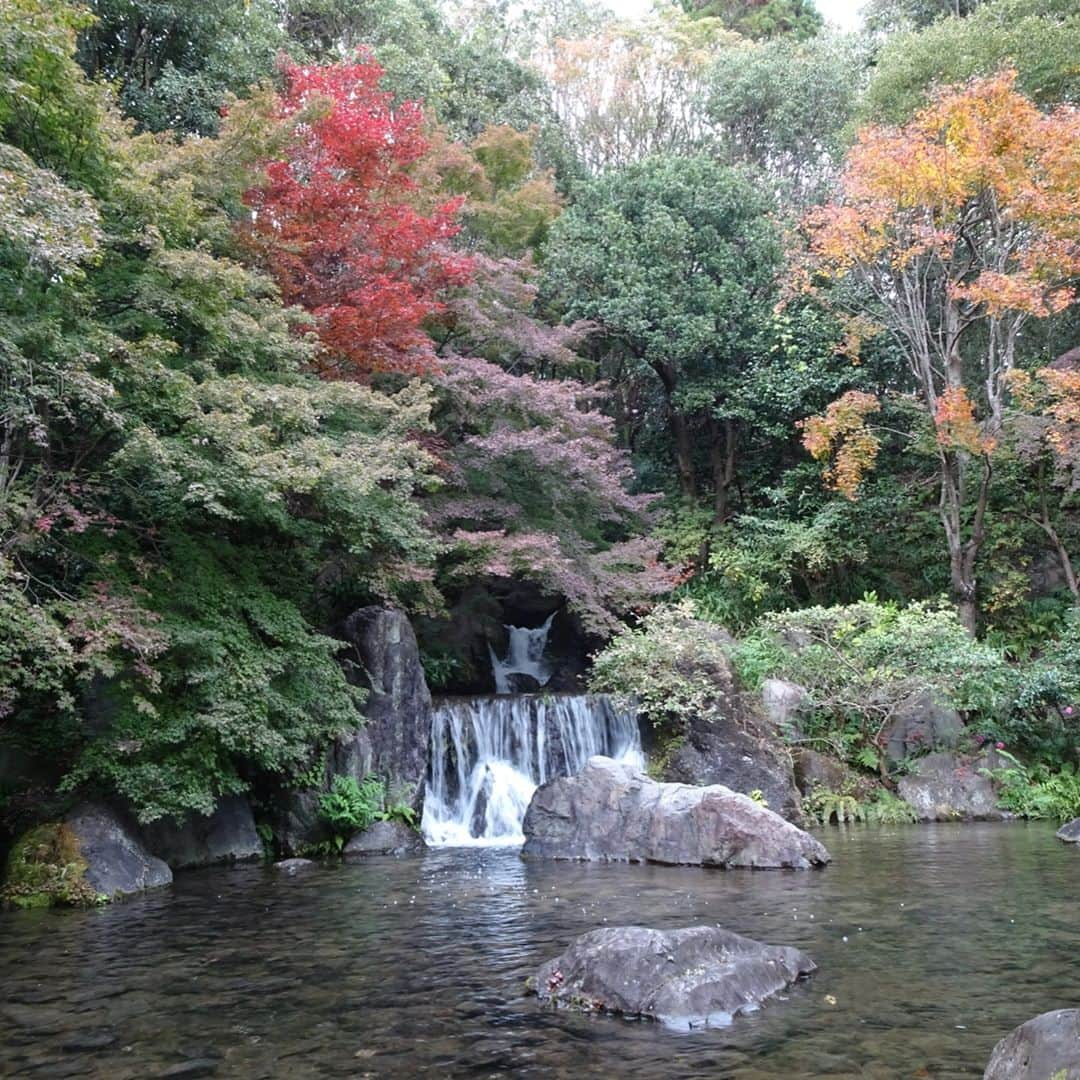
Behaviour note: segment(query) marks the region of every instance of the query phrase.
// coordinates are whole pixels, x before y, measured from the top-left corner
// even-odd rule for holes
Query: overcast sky
[[[815,4],[826,20],[845,29],[853,29],[859,25],[858,12],[867,0],[815,0]],[[636,17],[648,13],[652,6],[652,0],[607,0],[607,6],[621,17]]]

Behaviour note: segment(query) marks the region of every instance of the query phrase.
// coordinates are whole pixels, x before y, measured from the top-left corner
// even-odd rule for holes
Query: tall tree
[[[722,521],[729,513],[729,495],[735,480],[738,441],[744,401],[739,393],[764,345],[780,251],[767,197],[749,175],[702,158],[657,157],[606,175],[581,189],[577,202],[554,226],[547,255],[547,288],[568,316],[594,321],[610,354],[629,358],[628,380],[650,379],[659,390],[670,433],[681,491],[691,498],[700,493],[696,445],[704,446],[715,516]]]
[[[866,298],[863,314],[883,320],[905,351],[920,401],[935,426],[941,521],[949,554],[952,593],[966,627],[976,628],[976,564],[985,538],[994,448],[1001,435],[1010,372],[1015,368],[1019,332],[1027,322],[1061,311],[1074,297],[1068,282],[1080,271],[1080,220],[1074,198],[1080,179],[1080,112],[1065,107],[1046,115],[1015,89],[1015,73],[1006,73],[946,91],[903,128],[867,128],[849,155],[842,181],[843,199],[808,216],[815,270],[829,278],[855,277],[863,289],[845,294],[857,303]],[[864,438],[856,423],[838,442]],[[811,447],[824,455],[829,447],[817,438]]]
[[[279,112],[294,134],[286,154],[266,166],[266,182],[247,193],[253,212],[247,235],[278,283],[286,302],[301,305],[315,316],[324,351],[319,367],[326,376],[356,378],[381,370],[422,371],[433,365],[434,352],[422,322],[442,310],[441,296],[448,287],[468,280],[468,260],[450,249],[448,242],[459,229],[456,219],[462,200],[450,199],[426,214],[415,209],[415,184],[408,170],[427,153],[422,110],[417,103],[392,104],[391,94],[381,89],[382,69],[370,59],[356,64],[288,68]]]

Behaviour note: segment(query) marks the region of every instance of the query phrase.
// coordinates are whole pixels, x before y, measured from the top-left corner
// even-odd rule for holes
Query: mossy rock
[[[0,902],[7,906],[19,908],[45,908],[57,905],[84,906],[97,903],[100,897],[85,879],[87,863],[82,857],[78,838],[73,830],[65,823],[47,823],[32,828],[18,840],[9,855],[0,896]]]

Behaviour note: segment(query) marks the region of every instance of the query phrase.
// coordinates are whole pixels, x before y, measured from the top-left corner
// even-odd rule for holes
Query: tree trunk
[[[728,519],[730,512],[730,491],[735,477],[736,445],[737,434],[735,422],[729,418],[725,418],[722,423],[710,415],[709,421],[710,459],[714,489],[714,519],[717,524],[722,524]]]
[[[981,459],[982,473],[978,498],[969,532],[965,540],[963,513],[967,471],[972,463],[968,454],[943,450],[941,457],[941,494],[939,510],[946,536],[950,562],[950,576],[951,594],[961,622],[972,636],[976,634],[978,613],[975,568],[985,535],[985,520],[992,470],[989,457],[985,455]]]
[[[669,401],[668,408],[671,428],[675,442],[677,467],[682,491],[687,497],[694,499],[697,495],[697,487],[693,463],[691,439],[686,415],[672,406]]]

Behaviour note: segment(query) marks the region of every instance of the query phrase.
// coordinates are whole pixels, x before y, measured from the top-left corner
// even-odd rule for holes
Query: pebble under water
[[[740,1080],[801,1080],[818,1077],[927,1080],[980,1077],[996,1041],[1020,1022],[1049,1009],[1080,1005],[1080,850],[1055,840],[1051,825],[986,825],[832,829],[819,834],[833,854],[833,865],[820,872],[725,872],[686,868],[522,862],[515,849],[443,849],[418,858],[319,866],[291,877],[260,866],[179,873],[172,888],[99,910],[0,914],[0,1076],[410,1077],[418,1076],[609,1077],[728,1077]],[[713,921],[763,941],[800,946],[820,967],[811,979],[728,1028],[679,1035],[652,1023],[546,1011],[524,992],[525,978],[574,936],[606,922],[671,928]]]

